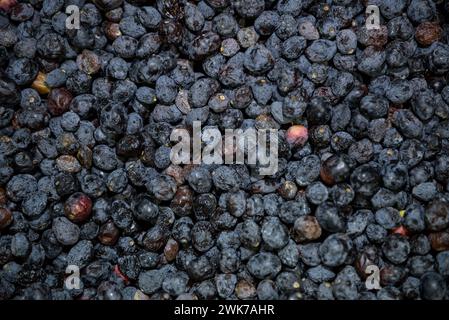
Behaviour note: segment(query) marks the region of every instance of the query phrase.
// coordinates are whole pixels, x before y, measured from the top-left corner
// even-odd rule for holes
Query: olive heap
[[[95,300],[124,299],[287,299],[386,300],[413,299],[440,300],[449,299],[449,0],[171,0],[0,0],[0,300],[12,299]],[[203,128],[234,129],[278,129],[278,172],[261,176],[259,164],[173,164],[170,159],[173,129],[192,129],[193,121],[200,121]],[[373,27],[366,11],[368,4],[378,7],[380,24]],[[79,270],[79,285],[71,281],[74,268]],[[80,11],[66,11],[68,5]]]

